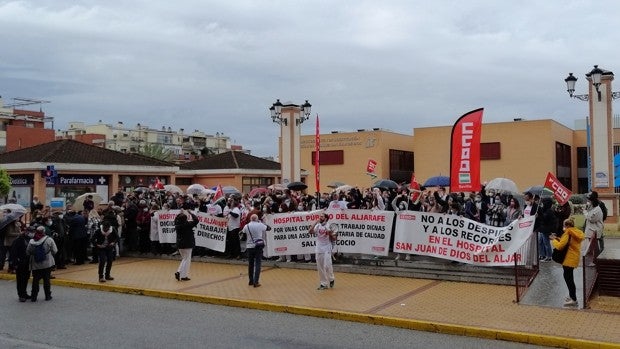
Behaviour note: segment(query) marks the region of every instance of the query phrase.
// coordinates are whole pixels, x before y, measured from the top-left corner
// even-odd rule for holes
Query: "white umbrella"
[[[17,212],[24,213],[28,210],[25,207],[19,204],[13,203],[10,203],[2,205],[0,207],[1,212],[2,211],[9,210],[12,212]]]
[[[288,188],[283,184],[273,184],[267,187],[267,188],[273,191],[277,191],[278,190],[283,191]]]
[[[334,192],[345,192],[345,193],[353,188],[353,186],[344,184],[346,185],[342,185],[334,189]]]
[[[164,185],[164,190],[168,192],[177,193],[182,194],[183,192],[178,186],[169,184],[168,185]]]
[[[516,185],[512,180],[505,178],[495,178],[488,182],[484,189],[489,190],[494,190],[500,192],[504,192],[519,193],[518,189]]]
[[[199,195],[199,196],[204,197],[211,194],[213,194],[217,191],[207,188],[205,188]]]
[[[84,210],[84,201],[88,195],[92,195],[92,199],[94,203],[95,207],[100,204],[103,200],[103,198],[97,193],[86,193],[77,197],[74,202],[72,206],[72,210],[79,211]]]
[[[186,193],[192,195],[197,194],[195,195],[199,195],[206,189],[203,185],[199,184],[192,184],[186,189]]]

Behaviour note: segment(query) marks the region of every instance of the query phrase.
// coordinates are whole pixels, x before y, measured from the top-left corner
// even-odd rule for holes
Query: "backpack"
[[[603,221],[605,221],[607,217],[608,213],[607,209],[605,205],[602,201],[599,201],[599,207],[600,207],[603,214]]]
[[[44,241],[48,238],[46,237],[45,237],[42,242],[35,247],[34,254],[33,254],[35,262],[40,263],[44,262],[46,260],[48,251],[47,253],[45,250],[45,245]]]

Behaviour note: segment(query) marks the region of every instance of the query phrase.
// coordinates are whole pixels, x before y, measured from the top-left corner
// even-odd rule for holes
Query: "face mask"
[[[47,220],[49,221],[46,221],[46,225],[49,226],[51,226],[53,222],[51,220]]]
[[[59,214],[58,216],[61,220],[64,216],[63,214]]]
[[[475,199],[476,202],[480,202],[481,200],[481,198],[477,197]]]
[[[143,210],[144,212],[148,212],[148,208],[144,208]]]

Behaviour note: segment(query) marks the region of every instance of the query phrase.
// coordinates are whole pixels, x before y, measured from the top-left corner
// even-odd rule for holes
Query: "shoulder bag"
[[[554,248],[552,252],[552,260],[556,262],[561,264],[563,263],[567,253],[570,245],[570,240],[571,238],[570,235],[567,243],[564,247],[564,248],[560,250]]]

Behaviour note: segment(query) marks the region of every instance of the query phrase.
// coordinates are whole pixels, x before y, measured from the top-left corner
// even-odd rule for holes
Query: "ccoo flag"
[[[451,138],[450,189],[451,192],[479,191],[481,189],[480,178],[480,146],[482,123],[483,107],[469,112],[460,117],[453,126]]]
[[[553,193],[555,198],[560,205],[564,205],[568,200],[573,193],[561,183],[556,176],[549,172],[546,178],[544,187],[550,189]]]

